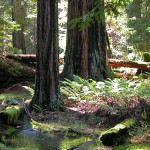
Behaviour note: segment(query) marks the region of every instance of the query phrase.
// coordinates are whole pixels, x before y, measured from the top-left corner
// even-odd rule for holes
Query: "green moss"
[[[6,141],[6,137],[11,135],[13,133],[17,131],[15,127],[11,126],[9,126],[5,125],[5,129],[1,130],[0,133],[0,142],[1,142],[5,143]],[[0,147],[0,149],[1,149],[1,148]]]
[[[70,139],[66,138],[62,141],[61,142],[59,148],[60,146],[60,150],[67,150],[75,148],[89,141],[90,141],[92,140],[88,137],[81,137],[74,139]]]
[[[41,132],[52,133],[56,132],[60,130],[60,131],[64,131],[65,132],[66,130],[66,133],[68,128],[64,126],[58,125],[54,123],[48,124],[44,123],[40,123],[35,121],[33,122],[31,122],[32,128],[37,130]]]
[[[146,62],[150,62],[150,53],[148,52],[144,52],[143,55],[145,63]]]
[[[121,135],[124,136],[124,134],[128,133],[128,129],[133,127],[134,125],[135,127],[136,121],[132,119],[128,119],[130,120],[127,120],[118,124],[114,127],[102,133],[99,139],[101,140],[104,145],[108,145],[108,146],[117,144],[121,142],[122,142],[123,138],[122,136],[121,138]]]
[[[0,119],[4,121],[8,124],[10,124],[15,123],[18,119],[20,115],[23,111],[24,110],[23,106],[15,105],[17,106],[12,106],[9,108],[5,110],[0,112]]]
[[[6,58],[2,57],[0,57],[0,65],[2,69],[6,72],[11,74],[12,75],[16,77],[21,75],[22,74],[23,66],[22,67],[21,63],[19,63],[10,59],[9,58],[9,62]],[[10,69],[5,69],[8,68]]]
[[[118,124],[114,127],[108,130],[103,133],[102,134],[101,136],[108,134],[115,133],[117,133],[122,129],[128,128],[127,129],[132,127],[136,124],[135,120],[131,119],[129,120],[127,120],[123,122]]]
[[[1,103],[3,99],[9,98],[17,100],[20,102],[22,102],[22,98],[27,99],[31,99],[32,97],[32,96],[25,94],[18,94],[11,93],[7,94],[0,94],[0,103]]]
[[[37,130],[41,132],[50,133],[63,133],[67,135],[68,136],[74,137],[82,134],[82,132],[78,130],[74,129],[74,130],[71,129],[70,131],[69,127],[57,124],[58,123],[51,123],[45,124],[47,123],[41,123],[34,121],[35,122],[31,122],[32,128]]]
[[[146,144],[142,143],[144,144],[134,144],[133,146],[133,144],[122,146],[124,145],[117,146],[112,149],[113,150],[149,150],[150,148],[150,144]]]
[[[8,127],[4,133],[5,136],[9,136],[13,133],[17,131],[15,127],[9,126]]]
[[[36,121],[32,122],[31,121],[32,128],[39,131],[44,132],[50,133],[53,132],[53,128],[46,124],[36,122]]]

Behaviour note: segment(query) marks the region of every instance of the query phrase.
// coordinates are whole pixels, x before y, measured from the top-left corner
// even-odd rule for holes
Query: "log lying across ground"
[[[125,121],[118,124],[114,127],[108,130],[101,134],[100,139],[100,140],[103,144],[107,146],[111,146],[121,144],[124,142],[125,142],[126,135],[128,134],[129,130],[130,129],[136,125],[136,121],[133,119],[129,119]]]
[[[17,83],[22,81],[26,81],[27,79],[27,81],[34,80],[35,72],[35,68],[33,67],[29,67],[31,66],[24,63],[7,58],[3,56],[0,56],[0,84],[1,82],[0,87],[4,87],[7,83]]]
[[[36,55],[34,54],[15,54],[13,55],[8,55],[5,57],[9,58],[23,62],[28,62],[26,63],[32,62],[36,62]]]
[[[140,62],[127,61],[116,59],[108,59],[109,65],[110,66],[114,68],[123,67],[135,68],[143,70],[147,70],[150,71],[150,64],[149,62],[145,62],[139,63]],[[26,63],[32,62],[36,62],[36,55],[34,54],[15,54],[13,55],[8,55],[7,58],[11,58],[15,60],[17,60],[23,62],[28,62]],[[62,59],[64,58],[59,58]]]
[[[114,68],[122,67],[135,68],[143,70],[147,70],[150,71],[150,63],[148,62],[144,62],[140,63],[131,61],[126,61],[115,59],[109,59],[108,62],[109,62],[109,66],[110,66]]]
[[[13,55],[9,55],[5,57],[4,56],[0,56],[0,88],[5,86],[8,83],[18,83],[18,82],[34,80],[35,72],[35,65],[32,65],[36,63],[36,55],[34,54],[15,54]],[[150,63],[146,62],[140,63],[130,61],[126,61],[114,59],[109,59],[109,66],[116,68],[119,67],[123,67],[138,68],[138,69],[150,71]],[[65,59],[61,57],[60,59],[62,60]]]

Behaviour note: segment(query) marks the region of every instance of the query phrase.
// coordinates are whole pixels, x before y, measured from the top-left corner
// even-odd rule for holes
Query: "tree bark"
[[[74,74],[78,75],[85,79],[90,78],[96,80],[102,80],[106,78],[107,76],[106,54],[106,30],[105,26],[104,5],[104,1],[102,0],[101,4],[99,9],[101,9],[101,14],[99,14],[99,24],[95,19],[95,22],[89,27],[85,27],[81,32],[77,26],[73,29],[72,29],[70,24],[69,23],[71,20],[76,18],[80,15],[81,16],[83,16],[87,13],[84,13],[90,11],[94,8],[94,4],[96,0],[79,0],[73,1],[75,0],[69,0],[68,3],[68,17],[67,38],[67,43],[65,57],[64,63],[65,62],[64,68],[61,79],[67,78],[72,79]]]
[[[36,53],[37,59],[36,73],[35,92],[34,96],[32,100],[31,105],[32,106],[35,104],[43,108],[47,109],[51,111],[60,110],[63,108],[63,104],[60,93],[59,76],[59,71],[58,64],[59,60],[58,41],[58,1],[56,0],[46,0],[42,1],[38,1],[38,7],[37,28],[37,49]]]
[[[21,0],[12,0],[12,7],[13,5],[12,14],[12,21],[16,21],[16,23],[20,25],[21,30],[18,31],[13,33],[13,47],[19,49],[21,49],[24,54],[26,54],[26,50],[25,43],[24,34],[25,18],[25,10],[23,6],[21,4]]]

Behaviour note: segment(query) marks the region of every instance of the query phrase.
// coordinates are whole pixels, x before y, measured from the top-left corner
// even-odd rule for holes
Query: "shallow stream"
[[[41,133],[37,132],[32,129],[29,121],[28,118],[25,117],[23,128],[21,129],[15,134],[9,138],[7,139],[6,144],[9,147],[8,150],[94,150],[94,149],[96,150],[97,145],[96,142],[92,141],[90,141],[88,137],[80,137],[82,136],[76,137],[67,137],[64,135],[49,134]]]

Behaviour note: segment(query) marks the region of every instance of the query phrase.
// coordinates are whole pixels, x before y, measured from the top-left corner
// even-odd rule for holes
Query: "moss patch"
[[[21,63],[16,62],[16,61],[9,59],[6,58],[1,56],[0,59],[0,66],[3,71],[7,73],[5,74],[11,74],[16,77],[19,76],[20,76],[22,69],[23,71],[23,65],[22,67]],[[8,68],[10,69],[7,69]]]
[[[150,53],[148,52],[144,52],[143,55],[145,63],[146,62],[150,62]]]
[[[1,121],[6,123],[9,124],[16,123],[16,122],[18,119],[20,115],[23,111],[24,110],[23,106],[15,105],[17,106],[12,106],[3,111],[0,112],[0,119]]]
[[[81,135],[82,133],[82,132],[78,130],[70,129],[69,127],[56,124],[57,123],[48,123],[50,124],[35,122],[37,121],[33,121],[32,123],[31,121],[32,128],[41,132],[50,133],[57,133],[61,134],[62,133],[67,135],[68,136],[74,136]]]
[[[87,137],[79,137],[75,139],[71,139],[65,138],[62,142],[61,140],[60,146],[60,150],[67,150],[75,148],[89,141],[91,141],[91,139]]]
[[[0,142],[6,143],[5,142],[5,138],[6,136],[10,136],[12,133],[16,132],[16,128],[14,127],[5,125],[3,128],[2,130],[1,128],[0,135]]]
[[[8,126],[4,133],[2,133],[6,136],[10,136],[12,133],[16,132],[16,128],[11,126]]]

